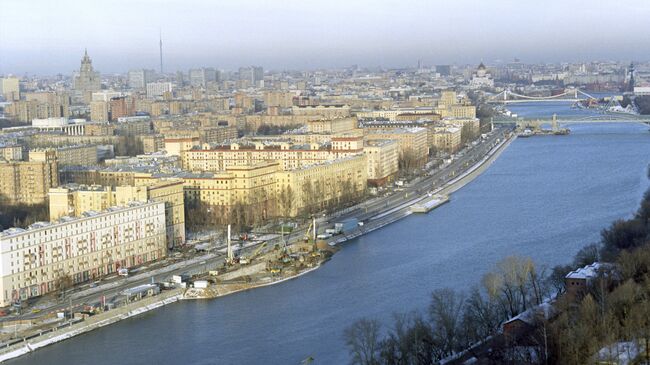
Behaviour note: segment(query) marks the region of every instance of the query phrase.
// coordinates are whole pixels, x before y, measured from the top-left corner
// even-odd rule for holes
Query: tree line
[[[528,258],[513,256],[501,260],[483,278],[480,285],[466,292],[449,289],[436,289],[431,295],[431,301],[426,311],[394,314],[392,324],[387,327],[374,318],[362,318],[344,330],[344,338],[350,354],[351,364],[369,365],[398,364],[434,364],[445,358],[458,353],[493,336],[500,335],[503,322],[539,304],[547,298],[557,296],[553,306],[557,314],[551,318],[539,318],[535,327],[522,341],[535,350],[536,356],[513,352],[513,347],[492,348],[486,355],[491,363],[513,363],[513,358],[532,364],[583,364],[592,360],[599,349],[622,340],[638,344],[647,351],[639,356],[650,362],[650,189],[644,196],[636,214],[630,219],[616,221],[601,233],[600,242],[586,246],[579,251],[570,265],[557,265],[549,271],[538,267]],[[565,295],[565,277],[569,272],[597,261],[613,263],[608,270],[601,270],[584,295],[577,299]],[[611,351],[621,351],[617,346]]]
[[[401,364],[434,364],[443,359],[461,351],[496,333],[505,320],[541,303],[549,295],[551,286],[543,269],[538,269],[530,258],[511,256],[499,261],[492,270],[484,275],[480,286],[473,287],[468,293],[447,288],[434,290],[431,295],[430,304],[425,313],[418,311],[394,314],[392,325],[385,329],[377,319],[362,318],[344,330],[344,338],[350,352],[352,364],[366,365]]]

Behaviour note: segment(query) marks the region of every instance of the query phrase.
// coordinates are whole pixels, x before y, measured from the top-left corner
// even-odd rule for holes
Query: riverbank
[[[173,296],[173,300],[158,298],[165,293],[128,304],[124,309],[117,309],[90,317],[84,321],[59,330],[54,333],[45,334],[37,338],[25,340],[21,343],[12,345],[0,351],[0,362],[27,354],[39,348],[68,339],[73,337],[136,315],[179,300],[182,298],[183,289]],[[363,226],[349,234],[341,236],[331,243],[338,244],[371,232],[397,221],[411,214],[410,206],[430,198],[425,191],[422,196],[418,196],[397,206],[386,210],[375,215]],[[511,137],[502,141],[488,152],[483,158],[460,175],[447,183],[442,188],[446,195],[455,192],[477,177],[492,164],[516,137]],[[253,284],[246,287],[235,288],[218,294],[215,298],[260,287],[278,284],[307,274],[321,267],[320,264],[299,272],[294,275],[270,282]]]
[[[32,339],[26,339],[20,342],[6,347],[0,350],[0,363],[4,361],[28,354],[38,349],[91,331],[152,310],[178,301],[182,296],[182,290],[178,289],[174,289],[155,296],[142,299],[136,302],[129,303],[122,307],[92,316],[75,323],[70,322],[70,325],[47,333]]]

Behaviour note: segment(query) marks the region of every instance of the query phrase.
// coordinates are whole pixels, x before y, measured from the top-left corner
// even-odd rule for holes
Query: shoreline
[[[145,298],[128,304],[124,307],[98,314],[87,319],[64,328],[36,337],[37,341],[26,340],[0,349],[0,363],[12,359],[28,354],[40,348],[48,346],[117,322],[124,320],[169,304],[184,300],[209,299],[215,299],[240,292],[273,285],[292,280],[319,269],[326,260],[315,266],[279,280],[237,289],[208,298],[183,298],[185,289],[174,289],[155,296]],[[461,174],[433,192],[437,194],[449,195],[459,190],[486,171],[501,154],[518,136],[514,135],[505,139],[487,153],[484,157]],[[370,220],[380,216],[388,218],[379,224],[360,227],[351,233],[329,243],[337,245],[387,226],[412,214],[411,206],[429,198],[427,193],[378,214]]]

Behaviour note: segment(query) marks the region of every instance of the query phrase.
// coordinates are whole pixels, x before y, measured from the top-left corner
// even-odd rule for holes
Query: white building
[[[111,99],[130,95],[130,93],[126,92],[116,91],[110,90],[106,90],[104,91],[94,92],[91,94],[92,100],[90,101],[96,101],[109,102]]]
[[[477,70],[473,75],[470,82],[470,88],[475,89],[486,88],[490,88],[494,87],[494,81],[492,78],[491,74],[487,72],[485,65],[481,62]]]
[[[172,92],[172,82],[156,82],[154,83],[147,83],[146,88],[147,97],[151,98],[160,97],[166,92]]]
[[[0,306],[6,306],[16,301],[38,296],[57,290],[58,281],[63,277],[69,276],[75,284],[98,278],[114,272],[121,268],[126,268],[159,259],[166,255],[165,202],[133,202],[124,207],[112,207],[102,212],[87,212],[80,218],[63,217],[56,223],[39,222],[34,224],[27,229],[11,228],[0,233]]]
[[[51,118],[37,119],[32,119],[32,127],[38,129],[42,131],[52,131],[61,132],[68,135],[84,135],[84,130],[87,123],[86,119],[70,119],[63,117],[49,117]]]

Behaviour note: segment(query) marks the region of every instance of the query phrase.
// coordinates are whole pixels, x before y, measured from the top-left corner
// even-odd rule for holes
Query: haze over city
[[[0,13],[0,73],[29,74],[67,73],[76,68],[83,49],[87,47],[94,59],[96,68],[105,73],[121,72],[138,67],[155,67],[158,62],[158,36],[162,31],[165,63],[170,71],[208,65],[232,70],[243,64],[259,64],[268,69],[310,69],[339,67],[357,64],[366,67],[400,67],[415,64],[419,58],[426,64],[447,63],[465,63],[509,61],[516,57],[525,62],[546,62],[600,60],[647,60],[646,50],[650,44],[650,30],[645,26],[650,14],[650,3],[635,1],[569,1],[555,0],[540,2],[506,0],[488,1],[325,1],[205,1],[195,0],[80,2],[69,0],[3,0]]]
[[[0,0],[0,362],[15,365],[177,365],[181,364],[382,365],[595,364],[650,365],[650,53],[650,1],[552,0],[328,0]]]

